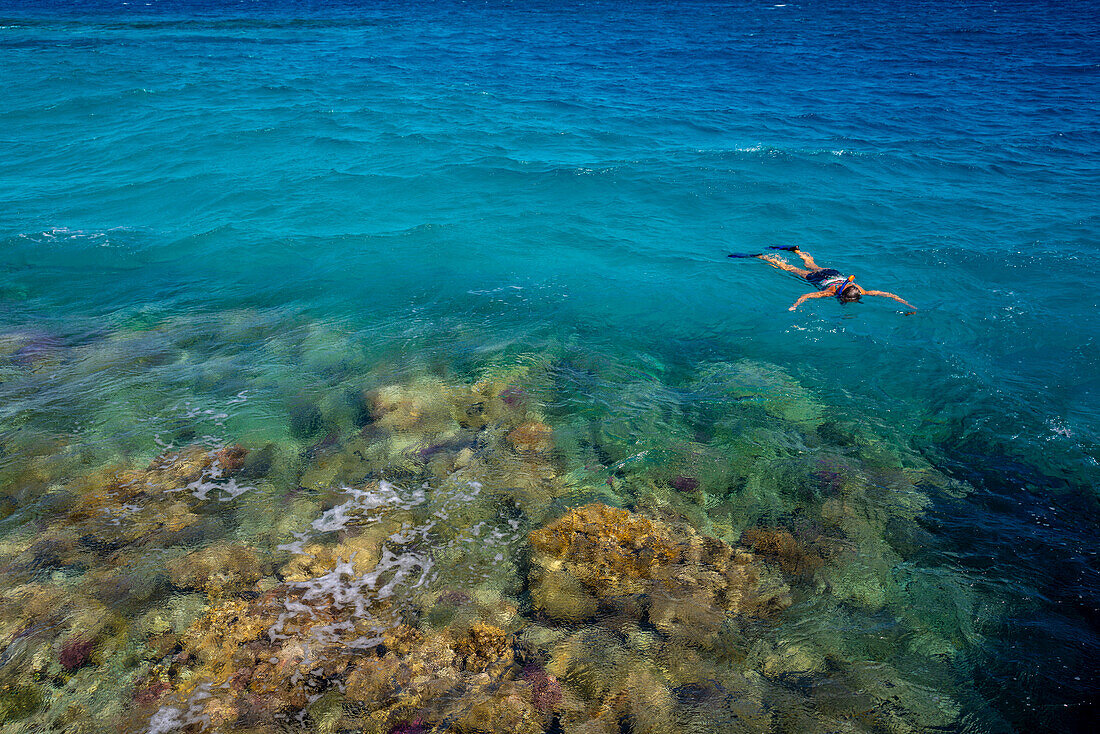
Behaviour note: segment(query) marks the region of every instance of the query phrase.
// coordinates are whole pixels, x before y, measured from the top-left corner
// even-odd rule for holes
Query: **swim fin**
[[[780,250],[794,252],[798,251],[798,245],[792,246],[769,246],[768,250],[769,249],[776,250]]]
[[[730,253],[727,257],[734,258],[753,258],[758,257],[763,253],[750,254],[752,253]]]

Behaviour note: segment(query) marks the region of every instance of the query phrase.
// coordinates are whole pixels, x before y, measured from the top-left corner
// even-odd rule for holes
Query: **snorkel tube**
[[[854,275],[849,275],[842,283],[838,285],[835,294],[834,294],[839,300],[844,290],[850,286],[854,285]]]

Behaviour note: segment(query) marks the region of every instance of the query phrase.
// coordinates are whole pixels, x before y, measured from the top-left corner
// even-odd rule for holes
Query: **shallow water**
[[[640,3],[317,6],[307,3],[34,5],[0,3],[0,64],[7,101],[0,111],[0,538],[3,590],[0,718],[5,731],[477,731],[982,732],[1083,730],[1095,715],[1098,589],[1096,550],[1100,373],[1092,263],[1097,254],[1097,19],[1086,5],[924,3],[914,8],[699,2],[669,8]],[[824,299],[787,311],[804,286],[763,264],[725,255],[793,242],[868,286],[897,293],[919,307],[913,316],[883,298],[845,307]]]

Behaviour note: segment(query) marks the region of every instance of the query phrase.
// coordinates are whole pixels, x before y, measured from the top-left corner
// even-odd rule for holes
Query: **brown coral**
[[[759,527],[746,530],[742,533],[741,543],[763,556],[773,559],[787,576],[795,578],[810,578],[824,563],[823,558],[802,545],[787,531]]]
[[[519,685],[511,679],[513,672],[512,638],[499,628],[482,622],[476,622],[460,631],[423,632],[401,625],[384,633],[384,644],[375,648],[377,657],[369,653],[355,658],[344,689],[349,709],[363,712],[363,730],[382,732],[429,730],[441,722],[450,721],[457,731],[471,732],[542,731],[541,718],[532,701],[530,685]]]
[[[238,444],[223,447],[214,456],[223,476],[232,476],[238,473],[243,467],[249,452],[249,450]]]
[[[279,570],[279,575],[287,582],[300,582],[321,576],[328,572],[335,566],[337,559],[333,548],[316,543],[306,546]]]
[[[496,627],[480,622],[475,622],[455,644],[454,649],[461,662],[463,670],[474,672],[481,672],[491,663],[505,659],[509,652],[508,637],[504,631]]]
[[[680,559],[681,549],[664,526],[623,510],[600,504],[592,504],[573,510],[555,522],[530,534],[529,538],[533,547],[548,556],[566,561],[572,574],[584,584],[599,593],[638,593],[644,586],[640,581],[651,578],[655,569],[674,563]]]
[[[545,424],[537,421],[529,421],[520,425],[508,434],[508,440],[515,449],[522,453],[544,453],[553,447],[553,433],[551,428]]]

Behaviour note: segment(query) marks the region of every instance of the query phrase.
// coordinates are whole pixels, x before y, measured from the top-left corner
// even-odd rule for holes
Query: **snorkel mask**
[[[849,287],[854,285],[854,275],[849,275],[846,280],[837,286],[837,289],[834,295],[839,299],[845,289]]]

